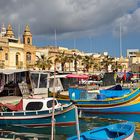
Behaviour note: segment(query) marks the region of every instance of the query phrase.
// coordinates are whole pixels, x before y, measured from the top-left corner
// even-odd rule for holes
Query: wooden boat
[[[83,99],[91,99],[89,98],[95,99],[102,100],[110,98],[114,98],[121,97],[125,95],[130,93],[132,91],[129,89],[119,89],[120,85],[117,85],[110,88],[106,89],[93,90],[91,86],[90,90],[88,86],[82,87],[78,86],[76,87],[72,86],[74,87],[69,87],[68,92],[69,90],[69,95],[70,99],[74,99],[73,98],[76,100]]]
[[[76,108],[75,106],[71,104],[69,105],[61,105],[56,99],[50,98],[44,98],[38,99],[23,99],[16,105],[8,104],[10,103],[4,104],[0,104],[1,109],[0,116],[0,125],[10,125],[28,127],[40,127],[51,126],[53,106],[53,101],[55,105],[54,107],[55,111],[54,110],[55,124],[57,126],[65,126],[72,125],[76,124],[76,117],[75,119]]]
[[[140,90],[139,88],[135,90],[128,94],[118,98],[112,98],[105,100],[99,100],[91,99],[93,98],[86,100],[88,99],[82,100],[73,100],[73,103],[77,106],[79,110],[84,111],[85,113],[102,114],[127,114],[125,113],[132,114],[140,114]]]
[[[130,93],[132,91],[129,89],[123,89],[121,85],[119,84],[116,85],[106,89],[100,89],[99,91],[99,95],[98,93],[97,99],[101,99],[112,98],[121,97],[125,95]]]
[[[88,131],[81,133],[80,138],[80,140],[112,140],[110,139],[115,140],[133,140],[135,129],[135,125],[133,123],[127,122],[125,123],[123,123],[115,124],[103,127],[96,128],[89,131]],[[78,140],[78,137],[76,136],[72,137],[71,137],[66,140]]]

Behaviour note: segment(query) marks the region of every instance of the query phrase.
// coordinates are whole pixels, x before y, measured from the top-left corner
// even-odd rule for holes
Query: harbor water
[[[7,126],[5,127],[1,126],[0,132],[1,132],[0,136],[0,140],[4,140],[7,138],[13,138],[10,140],[51,140],[51,128],[27,128],[12,126]],[[116,117],[112,115],[104,116],[96,116],[86,115],[86,118],[85,116],[80,118],[79,119],[80,133],[85,131],[90,130],[94,128],[103,126],[116,123],[124,122],[126,121],[126,117],[125,119],[120,117],[119,119],[115,118]],[[77,134],[76,131],[76,126],[70,126],[68,127],[55,127],[55,140],[66,140],[66,138],[70,137]],[[129,120],[135,123],[136,129],[134,137],[134,140],[140,140],[140,122],[137,122],[136,117],[136,116],[132,116],[126,115]],[[137,119],[138,117],[139,119],[139,115],[137,115]],[[136,118],[133,118],[134,117]]]

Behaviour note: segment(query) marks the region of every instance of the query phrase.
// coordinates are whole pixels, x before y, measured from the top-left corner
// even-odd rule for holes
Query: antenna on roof
[[[92,36],[89,37],[90,41],[90,49],[92,50],[90,50],[93,55],[94,50],[93,45],[93,43]]]
[[[74,49],[76,49],[76,39],[74,37]]]
[[[55,30],[55,46],[57,46],[57,39],[56,32],[56,28]]]
[[[120,21],[120,58],[124,57],[122,55],[122,25]]]
[[[18,41],[20,44],[20,24],[18,24]]]

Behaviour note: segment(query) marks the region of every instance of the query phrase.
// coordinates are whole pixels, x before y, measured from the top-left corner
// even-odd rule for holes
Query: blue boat
[[[8,104],[10,103],[4,104],[0,104],[1,109],[0,116],[0,125],[10,125],[26,127],[42,127],[51,126],[52,120],[52,111],[54,110],[55,126],[64,126],[75,125],[76,123],[76,119],[75,115],[76,111],[77,110],[75,106],[71,104],[69,105],[61,105],[56,99],[50,98],[44,98],[36,99],[32,98],[30,99],[23,99],[16,105]],[[54,109],[53,108],[53,102],[54,104]]]
[[[89,131],[84,132],[80,134],[80,140],[133,140],[135,130],[135,126],[134,124],[130,122],[125,122],[127,123],[122,123],[110,125],[106,126],[93,129]],[[67,138],[67,140],[78,140],[78,137],[76,136],[72,136],[74,137]]]
[[[85,113],[102,114],[140,114],[140,89],[138,88],[130,93],[121,97],[111,99],[103,100],[97,100],[90,98],[92,99],[85,99],[73,100],[73,103],[77,106],[80,111]]]
[[[97,99],[103,99],[112,98],[121,97],[125,95],[130,93],[132,91],[129,89],[123,89],[121,85],[119,84],[116,85],[106,89],[103,89],[99,90],[99,94],[97,95]]]
[[[118,85],[111,87],[112,88],[98,90],[94,90],[90,89],[90,91],[88,87],[78,87],[80,86],[74,87],[69,87],[68,92],[69,92],[69,96],[71,100],[82,100],[87,99],[87,100],[92,98],[93,99],[102,100],[110,98],[114,98],[121,97],[130,93],[132,91],[129,89],[122,89],[120,85]]]

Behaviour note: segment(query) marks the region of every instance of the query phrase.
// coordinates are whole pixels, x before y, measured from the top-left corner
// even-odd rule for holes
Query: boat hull
[[[130,104],[132,103],[121,105],[119,105],[107,107],[101,107],[103,106],[99,107],[79,107],[79,110],[84,112],[86,113],[101,114],[140,114],[140,104],[139,99],[136,103]]]
[[[52,112],[44,111],[25,111],[27,112],[21,111],[23,112],[1,112],[0,115],[0,125],[12,125],[16,126],[33,127],[42,127],[51,126],[52,120]],[[75,115],[76,107],[73,105],[71,105],[69,106],[59,110],[55,110],[54,114],[55,120],[55,125],[58,126],[65,126],[74,125],[76,122]]]
[[[106,101],[102,100],[101,101],[95,100],[97,101],[90,99],[92,100],[77,100],[73,101],[80,111],[88,112],[96,114],[105,114],[103,113],[110,114],[140,114],[140,90],[138,89],[134,91],[128,95],[125,96],[127,97],[123,97],[115,99],[105,100]]]
[[[95,128],[92,130],[81,133],[79,137],[80,139],[81,140],[88,140],[86,139],[95,140],[107,140],[111,139],[116,140],[133,140],[135,129],[135,128],[134,124],[130,122],[125,122],[127,123],[122,123],[110,125],[103,127]],[[78,140],[78,136],[73,136],[75,137],[71,137],[66,140]]]

